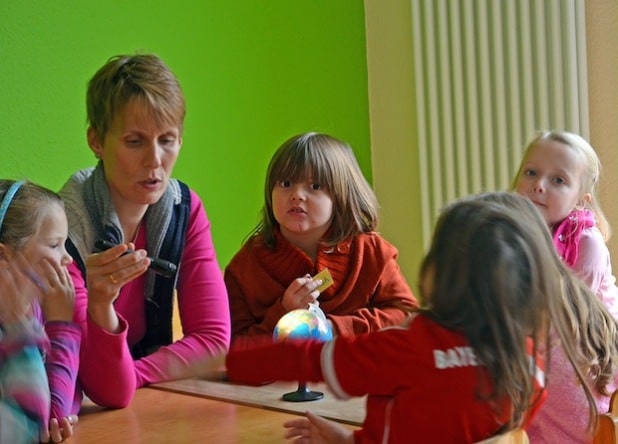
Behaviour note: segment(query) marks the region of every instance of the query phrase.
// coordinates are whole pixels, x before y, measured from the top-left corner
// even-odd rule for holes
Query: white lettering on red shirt
[[[443,369],[468,366],[477,366],[479,365],[472,347],[456,347],[445,350],[433,350],[436,369]]]

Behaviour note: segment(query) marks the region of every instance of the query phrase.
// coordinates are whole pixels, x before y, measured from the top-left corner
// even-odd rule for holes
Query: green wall
[[[110,56],[140,50],[160,55],[178,76],[185,92],[188,107],[183,147],[173,175],[191,185],[202,197],[213,226],[213,233],[221,267],[226,265],[256,222],[261,207],[265,169],[272,153],[289,136],[311,130],[325,132],[351,143],[365,174],[371,181],[371,164],[363,0],[180,0],[173,2],[158,0],[107,1],[93,0],[0,0],[0,176],[7,178],[27,178],[57,190],[74,170],[95,164],[86,143],[85,91],[88,80]]]

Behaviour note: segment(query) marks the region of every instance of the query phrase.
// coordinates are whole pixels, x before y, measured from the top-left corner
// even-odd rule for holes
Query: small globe
[[[280,318],[272,334],[275,341],[283,341],[289,339],[310,339],[322,341],[327,341],[333,338],[332,331],[322,311],[319,309],[309,308],[311,309],[297,309],[289,312]]]

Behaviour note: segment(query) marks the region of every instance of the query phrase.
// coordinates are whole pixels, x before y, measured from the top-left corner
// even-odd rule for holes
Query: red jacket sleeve
[[[257,336],[253,337],[241,337],[234,341],[226,360],[228,379],[233,382],[254,385],[260,385],[274,380],[285,381],[314,382],[323,381],[320,359],[321,350],[325,343],[317,341],[293,340],[282,342],[275,342],[267,336]]]

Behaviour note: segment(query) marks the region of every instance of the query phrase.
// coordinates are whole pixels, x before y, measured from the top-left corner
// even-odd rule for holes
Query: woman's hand
[[[130,249],[134,249],[133,243],[118,245],[103,252],[92,254],[86,258],[86,278],[88,289],[88,312],[93,321],[103,328],[116,333],[120,325],[112,304],[118,296],[122,286],[144,273],[148,268],[150,263],[145,250],[138,250],[132,253],[124,254]]]
[[[287,312],[297,309],[306,309],[309,303],[315,303],[320,294],[320,292],[316,289],[322,284],[322,280],[320,279],[314,281],[311,276],[308,274],[305,276],[295,279],[286,290],[282,299],[282,305]]]
[[[72,279],[66,267],[46,260],[43,260],[37,267],[42,283],[42,287],[41,308],[46,321],[61,321],[70,322],[73,320],[74,312],[75,292]]]
[[[42,431],[40,439],[42,443],[59,443],[69,438],[73,435],[73,427],[78,421],[78,415],[70,415],[67,417],[63,417],[60,421],[55,418],[50,420],[49,429],[50,430]]]
[[[307,411],[305,418],[291,420],[284,423],[284,427],[287,429],[285,435],[285,439],[293,439],[296,444],[353,444],[353,432],[342,425],[333,421],[328,420]]]

